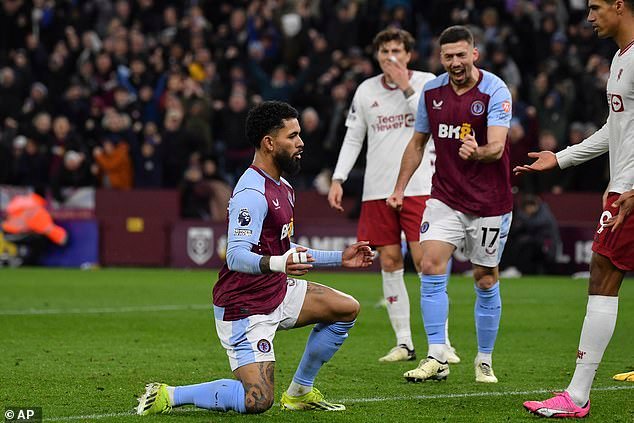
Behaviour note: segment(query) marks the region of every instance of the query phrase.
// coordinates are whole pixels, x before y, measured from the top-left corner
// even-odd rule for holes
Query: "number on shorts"
[[[488,246],[488,248],[492,248],[494,245],[499,235],[500,229],[501,228],[492,228],[482,227],[482,233],[483,231],[481,247],[485,247],[487,235],[489,231],[490,232],[493,233],[493,237]]]

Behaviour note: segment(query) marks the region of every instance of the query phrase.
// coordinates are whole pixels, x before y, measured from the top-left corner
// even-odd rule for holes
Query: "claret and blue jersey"
[[[293,213],[295,197],[293,188],[282,177],[278,182],[256,166],[251,166],[242,176],[236,186],[229,204],[228,217],[228,235],[227,264],[223,265],[213,292],[214,305],[224,309],[224,320],[236,320],[255,314],[267,314],[274,310],[282,301],[286,292],[286,274],[280,273],[258,274],[259,258],[255,256],[252,265],[253,274],[231,270],[233,257],[240,249],[247,249],[260,256],[282,255],[291,248],[290,238],[293,234]]]
[[[455,209],[468,214],[484,217],[504,214],[512,210],[513,202],[510,187],[510,173],[509,148],[507,144],[500,160],[488,163],[462,160],[458,154],[460,144],[466,135],[472,134],[480,146],[487,144],[487,127],[492,126],[509,127],[512,113],[512,104],[511,95],[505,83],[498,77],[487,71],[479,70],[480,76],[475,86],[459,96],[451,87],[448,74],[442,74],[426,84],[420,98],[415,127],[416,132],[431,134],[435,140],[436,158],[436,172],[433,177],[431,198],[436,198]]]

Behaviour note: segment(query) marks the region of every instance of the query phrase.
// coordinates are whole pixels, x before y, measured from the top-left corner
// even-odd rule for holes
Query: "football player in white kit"
[[[607,87],[609,114],[606,124],[587,139],[556,154],[549,152],[529,153],[536,161],[529,165],[514,168],[515,173],[549,170],[556,167],[564,168],[582,163],[609,151],[610,177],[608,193],[594,239],[590,271],[587,309],[581,332],[574,375],[566,390],[545,401],[526,401],[523,406],[529,411],[543,417],[583,418],[590,413],[590,391],[596,371],[614,331],[618,308],[618,294],[625,272],[634,270],[634,217],[630,214],[634,206],[634,0],[588,0],[588,20],[600,38],[614,38],[619,48],[612,61]],[[629,373],[614,376],[618,380],[628,380]]]
[[[406,31],[390,27],[376,35],[373,45],[377,60],[383,73],[363,81],[356,90],[346,122],[347,130],[333,175],[328,200],[331,207],[342,211],[343,184],[359,156],[366,134],[368,141],[361,213],[357,234],[358,239],[368,240],[378,250],[382,274],[384,296],[390,320],[396,336],[396,346],[378,360],[385,362],[412,360],[416,359],[410,325],[410,304],[404,281],[404,262],[401,247],[401,232],[404,232],[418,273],[422,252],[419,241],[419,233],[423,211],[431,190],[431,180],[434,170],[434,144],[429,142],[425,155],[426,160],[416,171],[406,189],[404,207],[399,213],[387,206],[386,201],[392,191],[398,174],[401,156],[413,132],[419,97],[425,84],[436,76],[430,73],[409,70],[408,66],[414,46],[414,38]],[[460,361],[447,338],[448,360],[454,364]]]

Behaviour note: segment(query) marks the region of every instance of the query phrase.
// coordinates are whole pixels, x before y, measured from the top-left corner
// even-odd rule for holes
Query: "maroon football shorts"
[[[620,194],[610,192],[604,210],[599,220],[592,247],[593,251],[606,257],[618,268],[624,271],[630,271],[634,270],[634,215],[630,214],[616,231],[612,232],[612,227],[608,227],[604,226],[607,219],[618,214],[618,208],[612,207],[612,203],[618,199]]]
[[[385,199],[365,201],[362,204],[361,212],[358,226],[357,235],[358,240],[368,240],[372,246],[380,246],[397,244],[401,244],[401,230],[405,231],[405,235],[408,242],[419,242],[420,228],[423,213],[425,209],[425,204],[429,196],[412,196],[404,198],[403,207],[399,213],[387,205]]]

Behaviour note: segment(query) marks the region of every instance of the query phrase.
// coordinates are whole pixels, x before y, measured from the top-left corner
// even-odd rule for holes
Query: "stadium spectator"
[[[134,186],[140,188],[161,188],[163,181],[163,146],[161,136],[155,123],[150,121],[145,124],[141,139],[132,143],[131,152],[134,168]]]
[[[161,141],[163,145],[163,187],[173,188],[177,187],[182,179],[190,157],[186,133],[182,127],[183,117],[182,110],[176,109],[168,109],[165,115],[164,130],[161,135]]]
[[[523,179],[523,185],[524,191],[528,193],[539,194],[546,192],[550,192],[554,194],[559,194],[563,192],[562,185],[563,181],[561,171],[554,171],[549,173],[537,173],[529,175]],[[537,146],[541,150],[546,151],[550,151],[554,153],[560,150],[557,139],[551,131],[544,129],[539,132]]]
[[[420,361],[418,367],[405,373],[404,377],[409,381],[442,380],[448,376],[445,324],[448,316],[447,273],[449,260],[458,247],[473,265],[476,297],[475,316],[478,351],[475,362],[475,382],[498,383],[492,367],[492,355],[501,316],[498,266],[510,228],[513,204],[510,182],[509,155],[506,143],[512,108],[511,93],[500,78],[475,66],[478,56],[472,33],[465,26],[452,26],[443,31],[439,39],[441,61],[447,73],[427,82],[420,97],[415,124],[415,130],[402,156],[400,170],[394,191],[386,202],[397,211],[403,208],[405,191],[414,173],[425,158],[424,153],[430,137],[433,136],[436,154],[436,170],[432,182],[431,198],[427,200],[420,230],[422,243],[421,276],[421,306],[429,347],[427,358]]]
[[[536,144],[532,133],[528,131],[517,117],[514,117],[510,123],[508,138],[510,153],[510,161],[511,167],[513,167],[524,163],[528,152],[534,150]],[[511,184],[515,192],[522,191],[527,191],[526,187],[525,180],[512,175],[511,178]]]
[[[82,151],[82,144],[73,130],[67,117],[63,116],[58,116],[53,120],[52,129],[52,141],[49,148],[50,161],[49,174],[52,175],[58,172],[61,166],[65,152],[69,150],[78,151]]]
[[[391,324],[396,336],[396,346],[378,360],[384,362],[414,360],[416,356],[411,333],[409,297],[404,283],[404,259],[401,249],[401,232],[404,232],[415,265],[418,272],[422,254],[419,238],[419,231],[426,200],[430,194],[434,157],[433,143],[429,143],[426,160],[416,173],[408,186],[403,209],[398,212],[390,208],[386,203],[398,175],[399,160],[413,132],[412,125],[421,92],[425,83],[433,79],[434,74],[410,71],[408,67],[414,46],[414,38],[403,30],[389,28],[378,33],[373,44],[376,56],[383,73],[367,80],[359,86],[354,96],[346,124],[347,129],[332,178],[332,182],[328,197],[329,206],[342,213],[343,184],[346,180],[362,149],[366,135],[368,143],[361,212],[357,230],[357,240],[368,240],[379,253],[383,291]],[[448,354],[452,355],[454,361],[460,361],[448,344]]]
[[[108,188],[123,190],[128,190],[132,188],[133,180],[133,172],[132,163],[130,155],[130,146],[133,135],[130,130],[130,119],[127,115],[121,114],[115,111],[110,111],[104,118],[103,126],[106,131],[101,141],[101,146],[98,146],[93,149],[93,157],[99,169],[98,175],[101,186]]]
[[[36,116],[41,113],[51,112],[52,108],[48,96],[48,90],[45,85],[39,82],[37,82],[31,85],[29,96],[24,101],[20,110],[20,122],[22,125],[26,125]]]
[[[514,171],[518,173],[539,172],[556,168],[565,168],[583,163],[604,153],[609,153],[610,163],[610,183],[592,248],[587,308],[579,342],[575,372],[567,389],[544,401],[526,401],[523,406],[529,411],[542,417],[565,418],[582,418],[588,415],[590,408],[590,390],[597,370],[614,330],[617,318],[619,290],[626,272],[634,270],[634,219],[631,214],[634,204],[634,152],[631,113],[634,107],[634,68],[632,64],[634,53],[634,1],[590,0],[587,20],[591,23],[600,38],[612,38],[620,48],[612,61],[611,68],[619,71],[611,72],[608,81],[608,101],[610,108],[608,120],[599,130],[583,141],[556,154],[546,151],[530,154],[536,161],[529,165],[516,167]],[[628,380],[626,374],[614,376],[621,380]]]
[[[226,221],[227,205],[231,196],[231,186],[219,175],[217,164],[215,157],[208,155],[190,164],[189,168],[185,171],[184,181],[181,194],[182,204],[181,208],[183,217],[200,219],[223,223]]]
[[[542,202],[540,198],[531,194],[525,194],[520,201],[520,207],[514,212],[513,219],[504,255],[500,266],[504,269],[501,273],[502,277],[512,274],[516,276],[524,274],[536,274],[553,273],[552,266],[555,261],[558,247],[560,243],[559,227],[548,205]]]
[[[47,112],[41,112],[33,117],[31,125],[23,130],[23,131],[41,147],[47,154],[53,142],[51,130],[52,130],[52,122],[50,114]]]
[[[188,78],[202,85],[203,101],[211,105],[216,120],[229,106],[229,97],[236,92],[244,93],[248,104],[256,104],[263,98],[280,97],[266,86],[260,86],[254,74],[247,71],[250,53],[263,59],[259,63],[269,81],[280,85],[284,99],[290,94],[300,108],[314,107],[327,130],[322,147],[332,155],[337,151],[345,127],[340,117],[346,115],[355,86],[378,71],[372,64],[371,36],[387,24],[420,34],[419,45],[412,58],[411,68],[441,72],[432,38],[451,23],[469,24],[477,36],[477,46],[490,49],[480,66],[500,73],[510,87],[522,81],[516,100],[541,109],[545,98],[552,91],[551,104],[564,106],[541,112],[542,128],[554,131],[561,147],[565,144],[569,122],[576,120],[602,125],[608,109],[601,99],[609,73],[609,59],[615,50],[612,44],[593,38],[591,25],[581,19],[577,4],[553,1],[432,1],[423,3],[407,1],[371,2],[348,1],[296,2],[264,2],[257,0],[238,2],[165,3],[148,0],[139,3],[109,0],[88,0],[81,2],[25,2],[18,0],[3,3],[0,12],[0,61],[1,77],[0,134],[7,134],[6,146],[18,135],[30,136],[32,118],[42,112],[65,115],[83,145],[94,146],[101,138],[99,122],[107,108],[113,106],[116,87],[124,86],[130,94],[130,110],[124,110],[132,120],[135,136],[141,139],[144,122],[155,121],[161,134],[165,131],[166,98],[173,95],[183,100],[182,85]],[[222,174],[241,174],[240,163],[222,161],[221,125],[214,124],[210,135]],[[548,90],[536,101],[531,100],[531,83],[541,71],[546,77]],[[180,88],[166,96],[167,79],[173,74],[180,75]],[[187,113],[191,105],[185,101],[182,111],[188,128]],[[520,118],[526,132],[530,131],[524,118]],[[520,76],[514,71],[511,63],[516,62]],[[182,182],[181,173],[174,184]]]
[[[605,154],[594,159],[568,169],[561,174],[561,186],[564,192],[603,192],[609,181],[609,175],[608,158]],[[573,146],[578,144],[596,132],[597,128],[593,123],[589,123],[573,122],[570,127],[568,141],[568,146]],[[548,172],[552,174],[558,172]],[[524,158],[528,156],[524,155]]]
[[[15,121],[18,119],[21,106],[22,90],[17,81],[15,71],[9,67],[0,68],[0,98],[4,99],[0,103],[0,121],[7,125],[7,117]]]
[[[48,164],[47,157],[37,143],[31,139],[25,137],[19,134],[13,141],[13,152],[14,158],[13,163],[12,184],[23,186],[30,186],[37,192],[44,193],[47,185],[48,177]]]
[[[372,262],[372,253],[366,242],[358,242],[341,251],[312,250],[291,243],[294,201],[294,190],[282,177],[283,173],[291,175],[299,171],[303,147],[297,111],[286,103],[264,102],[250,111],[245,124],[247,136],[256,149],[253,164],[238,181],[229,205],[227,260],[214,287],[213,296],[217,332],[228,355],[231,368],[237,380],[225,379],[194,385],[172,387],[158,383],[148,384],[137,408],[137,414],[146,415],[168,412],[174,407],[190,404],[210,410],[223,411],[233,410],[242,413],[263,413],[274,404],[274,371],[275,355],[272,343],[276,331],[315,324],[292,382],[281,398],[281,408],[292,411],[312,410],[335,411],[346,410],[344,405],[327,402],[313,384],[319,370],[339,349],[353,326],[359,310],[359,303],[350,296],[325,286],[290,277],[304,275],[314,266],[341,266],[353,268],[368,267]]]
[[[76,188],[94,186],[96,185],[95,177],[91,170],[92,160],[83,153],[71,150],[65,151],[63,162],[59,169],[51,177],[51,193],[56,201],[63,204],[67,199],[63,188]]]
[[[248,141],[244,135],[244,128],[243,124],[246,118],[248,111],[248,103],[245,94],[240,92],[233,92],[229,98],[227,107],[220,111],[218,115],[219,119],[216,125],[219,129],[219,137],[222,141],[225,152],[224,157],[224,164],[233,181],[238,176],[237,171],[246,170],[252,161],[254,152],[254,148]]]
[[[323,124],[316,110],[312,107],[308,107],[301,112],[300,121],[302,128],[301,136],[304,142],[304,156],[302,159],[302,173],[290,179],[294,187],[305,190],[313,188],[315,179],[322,171],[328,167],[327,154],[323,146],[324,130]]]

